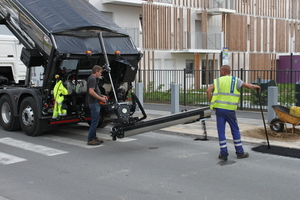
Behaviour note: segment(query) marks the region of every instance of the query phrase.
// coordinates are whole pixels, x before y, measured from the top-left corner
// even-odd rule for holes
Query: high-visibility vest
[[[66,110],[62,108],[62,106],[64,99],[64,95],[66,95],[68,94],[68,90],[64,87],[61,80],[57,82],[53,90],[54,100],[55,98],[55,103],[54,107],[53,114],[52,118],[55,119],[59,116],[65,116],[67,112]]]
[[[210,106],[210,109],[217,108],[225,109],[230,110],[236,110],[238,105],[240,94],[240,93],[237,89],[237,77],[229,76],[222,76],[222,77],[215,79],[214,80],[214,89]]]

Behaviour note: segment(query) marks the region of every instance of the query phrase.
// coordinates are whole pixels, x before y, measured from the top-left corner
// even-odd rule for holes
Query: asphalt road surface
[[[89,127],[83,125],[76,125],[36,137],[30,137],[21,132],[7,132],[0,128],[0,200],[80,200],[84,199],[107,200],[171,200],[228,199],[232,200],[249,199],[267,199],[278,200],[287,199],[294,200],[299,199],[300,168],[300,160],[298,159],[259,153],[250,150],[258,144],[244,144],[245,149],[250,153],[250,158],[238,160],[235,156],[233,145],[229,143],[229,160],[226,162],[218,160],[218,142],[212,139],[208,141],[194,141],[193,136],[180,135],[162,131],[150,132],[115,141],[111,141],[108,133],[110,128],[99,129],[98,137],[104,138],[104,144],[96,147],[86,145],[86,135]]]

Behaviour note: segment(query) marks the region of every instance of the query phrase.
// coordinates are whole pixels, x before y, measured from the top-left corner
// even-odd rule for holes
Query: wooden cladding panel
[[[173,8],[174,18],[176,20],[173,20],[174,25],[173,23],[174,30],[173,33],[174,37],[173,38],[174,49],[178,49],[178,45],[177,41],[178,31],[177,32],[178,28],[178,23],[177,21],[178,17],[178,13],[177,8]]]
[[[187,9],[187,31],[186,38],[187,36],[186,42],[187,40],[187,44],[186,48],[190,49],[191,47],[191,43],[192,37],[191,39],[191,34],[190,34],[192,30],[191,27],[191,9]]]
[[[171,7],[167,7],[167,31],[166,29],[167,35],[167,48],[168,50],[172,49],[172,9]]]
[[[275,47],[274,44],[274,36],[275,32],[273,31],[274,29],[274,19],[270,19],[269,22],[269,31],[270,29],[269,34],[269,51],[272,52],[273,52]]]
[[[265,18],[263,20],[263,52],[267,52],[268,51],[267,46],[268,48],[268,20],[269,19]]]
[[[261,38],[262,40],[261,33],[262,33],[261,30],[261,23],[262,19],[259,17],[257,17],[256,20],[256,51],[260,52],[261,50]]]
[[[201,69],[201,55],[199,54],[194,54],[194,66],[195,70],[196,70],[194,75],[195,77],[194,79],[195,83],[194,83],[196,91],[197,90],[199,90],[201,85],[201,78],[200,71],[196,71]]]
[[[271,70],[269,69],[273,68],[272,63],[271,54],[263,53],[252,53],[250,54],[249,55],[249,65],[252,71],[253,70]]]
[[[143,48],[148,49],[165,49],[163,50],[178,49],[182,50],[185,48],[184,44],[184,39],[186,39],[184,33],[187,30],[189,33],[191,30],[191,9],[187,9],[176,7],[172,7],[163,5],[151,4],[143,4]]]
[[[290,26],[288,21],[285,21],[285,41],[286,39],[285,46],[285,50],[283,51],[288,52],[290,51],[289,44],[290,46],[290,38],[289,34],[290,30]]]
[[[296,45],[294,47],[294,51],[296,52],[300,52],[300,45],[298,45],[300,42],[300,30],[297,28],[300,27],[300,22],[298,22],[297,24],[296,22],[295,35],[295,43]]]
[[[253,53],[249,55],[249,65],[251,70],[272,70],[276,69],[276,54],[263,54]],[[276,77],[276,76],[275,72],[271,73],[263,72],[261,72],[261,79],[273,79],[273,81]],[[254,75],[254,71],[253,73],[251,73],[249,82],[252,82],[258,78]]]
[[[250,34],[249,32],[250,36],[250,50],[252,53],[255,49],[253,48],[255,47],[254,42],[255,44],[254,35],[255,19],[252,15],[250,18]]]
[[[184,38],[183,29],[184,31],[183,24],[184,26],[183,21],[184,20],[183,13],[183,8],[179,8],[179,26],[177,30],[179,33],[179,39],[178,37],[179,45],[179,49],[182,50],[183,50],[184,46],[183,47],[184,43],[183,38]]]
[[[276,22],[276,52],[285,52],[285,44],[286,46],[285,33],[286,35],[285,29],[286,25],[285,24],[285,20],[283,20],[277,19]]]
[[[226,25],[226,44],[228,47],[230,51],[247,51],[247,17],[243,15],[234,15],[230,14],[227,16]]]

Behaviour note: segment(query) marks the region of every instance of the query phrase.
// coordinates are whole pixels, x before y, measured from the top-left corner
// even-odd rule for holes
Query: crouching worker
[[[90,112],[91,116],[91,121],[88,136],[88,140],[87,144],[90,145],[99,145],[104,142],[103,141],[98,139],[96,135],[96,129],[99,123],[100,111],[101,107],[100,102],[106,103],[105,102],[107,101],[107,97],[101,94],[101,92],[97,83],[97,79],[101,76],[103,70],[101,66],[97,65],[95,65],[92,69],[92,73],[89,77],[87,81],[87,102],[89,105]]]
[[[260,86],[245,83],[240,79],[236,77],[230,76],[231,71],[230,66],[226,65],[220,67],[220,73],[221,77],[214,79],[214,83],[208,87],[207,91],[206,91],[208,99],[211,102],[210,107],[211,110],[215,110],[217,126],[220,149],[219,159],[226,161],[228,157],[228,152],[227,148],[225,130],[226,122],[228,122],[230,126],[231,132],[233,139],[237,157],[239,159],[246,158],[250,155],[244,151],[242,144],[241,137],[235,111],[238,105],[240,94],[239,89],[243,87],[250,89],[256,89],[259,93],[260,89]]]
[[[62,82],[62,80],[58,80],[59,79],[59,75],[56,75],[55,78],[57,79],[57,82],[54,87],[53,92],[54,97],[55,101],[54,107],[53,114],[52,118],[55,119],[59,118],[57,117],[65,116],[67,112],[63,107],[64,95],[67,95],[68,93],[68,91],[64,86]]]

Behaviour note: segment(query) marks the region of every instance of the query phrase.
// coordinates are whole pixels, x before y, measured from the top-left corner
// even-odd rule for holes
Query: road
[[[299,184],[300,180],[299,159],[263,154],[251,151],[251,148],[256,144],[244,144],[245,148],[250,154],[250,158],[239,160],[235,158],[233,144],[229,144],[230,155],[228,162],[218,161],[218,142],[212,139],[208,141],[194,141],[192,136],[181,135],[160,131],[146,133],[115,141],[111,141],[108,134],[97,134],[105,139],[104,144],[96,147],[87,146],[85,141],[88,127],[83,125],[76,125],[37,137],[29,137],[20,132],[7,132],[1,129],[0,138],[0,169],[1,173],[0,186],[0,200],[77,200],[88,199],[131,200],[184,199],[188,200],[211,199],[292,199],[299,199]],[[102,133],[109,133],[109,128],[100,129]]]

